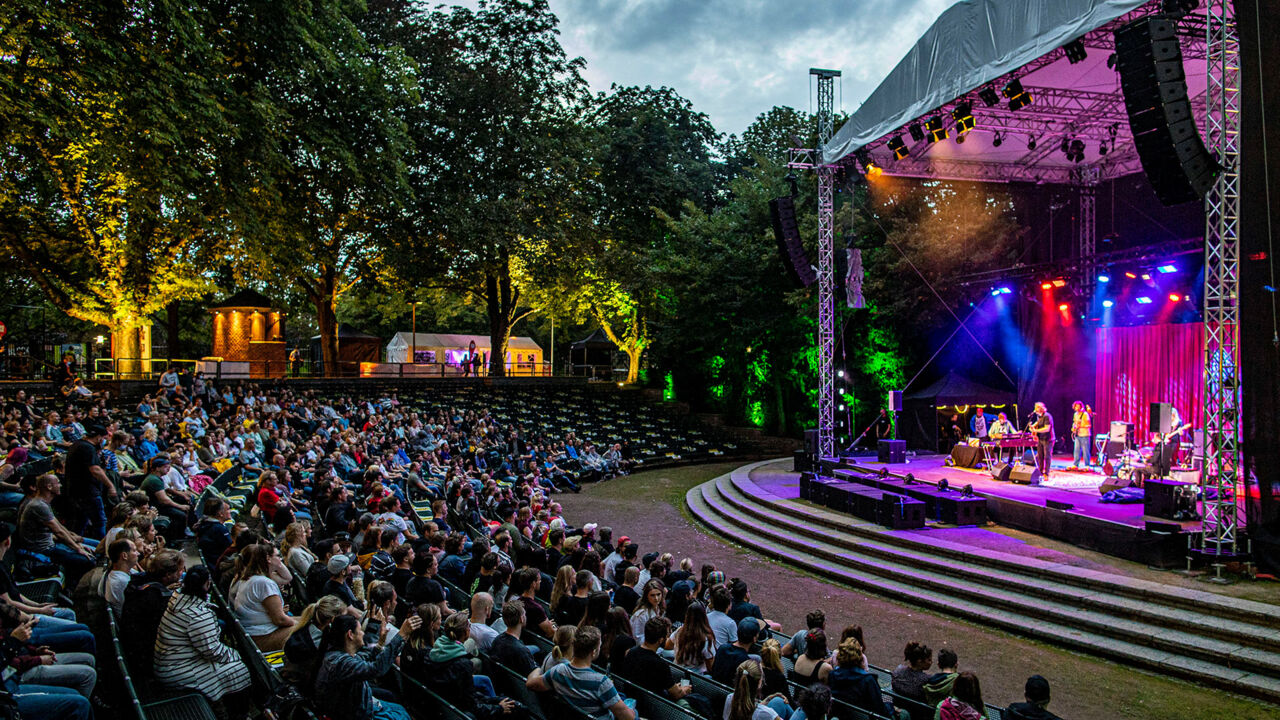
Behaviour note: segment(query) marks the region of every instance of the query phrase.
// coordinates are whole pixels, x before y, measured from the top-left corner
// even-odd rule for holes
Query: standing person
[[[1036,464],[1043,478],[1049,478],[1052,461],[1052,452],[1055,439],[1053,419],[1043,402],[1036,402],[1034,406],[1035,412],[1029,429],[1037,438]]]
[[[291,350],[289,358],[291,375],[294,379],[299,376],[302,363],[301,352],[299,348],[295,348]]]
[[[117,489],[101,465],[99,450],[105,431],[101,425],[91,424],[86,426],[84,436],[73,443],[67,454],[65,465],[65,474],[67,481],[68,496],[76,510],[76,516],[72,523],[74,531],[94,539],[102,539],[106,531],[106,513],[103,497],[104,493],[114,504],[118,497]]]
[[[1073,441],[1073,468],[1079,468],[1082,460],[1086,469],[1091,463],[1090,443],[1092,439],[1092,415],[1081,400],[1072,403],[1073,419],[1071,430]]]
[[[886,409],[881,409],[880,413],[875,422],[876,435],[877,439],[892,439],[892,421]]]
[[[976,407],[974,416],[970,420],[970,437],[975,438],[981,441],[985,441],[989,439],[989,419],[984,413],[984,409],[980,406]]]

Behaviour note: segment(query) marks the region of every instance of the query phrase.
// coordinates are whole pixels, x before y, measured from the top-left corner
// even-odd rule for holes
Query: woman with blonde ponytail
[[[306,691],[310,690],[322,659],[319,648],[324,629],[329,625],[334,618],[347,612],[347,604],[335,595],[326,595],[305,608],[284,645],[285,662],[281,672],[283,677],[301,687]]]
[[[764,676],[760,664],[754,660],[747,660],[740,664],[735,671],[734,690],[726,699],[724,720],[787,720],[791,714],[791,709],[780,695],[776,694],[762,700],[760,699]]]

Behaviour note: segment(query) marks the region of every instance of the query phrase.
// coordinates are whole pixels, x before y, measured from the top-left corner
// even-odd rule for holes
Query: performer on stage
[[[992,425],[989,430],[989,436],[993,439],[998,439],[1008,435],[1014,434],[1016,431],[1013,425],[1008,419],[1007,414],[1002,412],[998,414],[997,419]],[[1007,448],[1002,452],[1007,452],[1008,457],[1007,462],[1012,464],[1017,450],[1014,448]]]
[[[1191,423],[1184,423],[1176,407],[1170,407],[1171,422],[1171,431],[1163,435],[1157,434],[1157,441],[1152,460],[1155,470],[1160,477],[1167,477],[1180,454],[1183,433],[1191,427]]]
[[[1076,401],[1072,404],[1073,414],[1073,420],[1071,431],[1074,445],[1072,468],[1079,468],[1082,460],[1086,468],[1091,464],[1092,416],[1082,401]]]
[[[875,427],[877,439],[892,439],[892,421],[886,409],[882,409],[879,416],[875,422]]]
[[[988,419],[984,414],[984,410],[981,406],[977,406],[974,416],[970,419],[970,437],[975,438],[981,441],[985,441],[989,439],[988,430]]]
[[[1029,430],[1036,435],[1038,443],[1036,457],[1037,466],[1044,478],[1049,478],[1052,459],[1052,451],[1055,440],[1053,419],[1047,410],[1047,406],[1042,402],[1036,402],[1034,406],[1035,411]]]

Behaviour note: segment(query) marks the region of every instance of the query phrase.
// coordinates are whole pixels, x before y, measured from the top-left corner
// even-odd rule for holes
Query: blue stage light
[[[1102,302],[1103,308],[1110,308],[1114,306],[1114,301],[1107,299]]]
[[[1157,269],[1159,273],[1166,274],[1173,273],[1177,272],[1177,266],[1170,264],[1166,264],[1158,267]]]
[[[1150,297],[1145,296],[1141,296],[1136,298],[1136,303],[1145,305],[1153,303]]]
[[[1109,275],[1102,274],[1097,277],[1098,283],[1109,283],[1110,279]]]

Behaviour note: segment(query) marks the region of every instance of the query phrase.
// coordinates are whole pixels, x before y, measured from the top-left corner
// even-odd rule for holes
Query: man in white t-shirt
[[[493,642],[499,634],[497,630],[487,624],[489,616],[493,607],[493,600],[491,594],[484,592],[478,592],[472,596],[470,607],[470,638],[474,643],[476,652],[487,653]]]
[[[108,555],[111,565],[111,569],[103,578],[102,595],[118,614],[122,611],[126,588],[138,563],[139,555],[135,545],[130,539],[113,541],[108,549]]]

